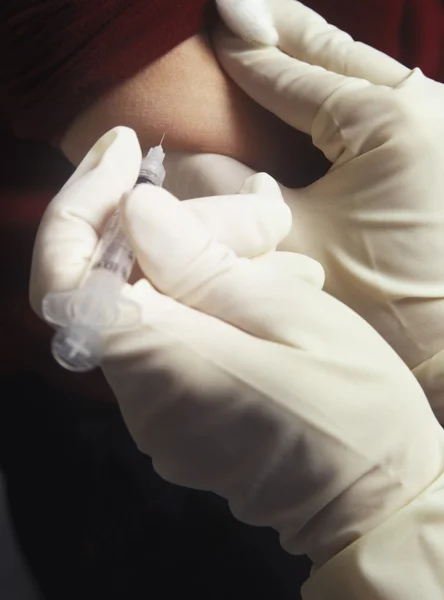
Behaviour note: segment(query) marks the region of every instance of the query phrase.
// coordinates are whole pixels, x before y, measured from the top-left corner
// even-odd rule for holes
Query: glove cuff
[[[444,474],[442,474],[426,491],[378,527],[356,541],[314,572],[303,588],[303,600],[391,600],[399,598],[406,600],[416,600],[420,598],[442,598],[444,594],[444,489]]]

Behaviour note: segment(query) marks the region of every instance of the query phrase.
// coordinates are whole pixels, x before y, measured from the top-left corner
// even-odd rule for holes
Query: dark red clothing
[[[0,103],[2,115],[17,136],[45,140],[59,137],[72,118],[94,100],[170,50],[203,28],[209,0],[2,0],[0,7]]]
[[[2,119],[21,137],[47,140],[59,136],[72,118],[98,97],[202,28],[212,3],[208,0],[4,0],[0,6],[0,104]],[[443,75],[443,5],[441,0],[374,0],[364,3],[347,0],[308,0],[307,3],[336,25],[353,34],[355,38],[373,45],[411,66],[419,66],[432,77],[439,78]]]
[[[356,39],[379,49],[412,68],[418,65],[428,76],[444,82],[444,0],[368,0],[364,2],[353,2],[353,0],[306,0],[305,4],[312,7],[331,23],[348,32]]]

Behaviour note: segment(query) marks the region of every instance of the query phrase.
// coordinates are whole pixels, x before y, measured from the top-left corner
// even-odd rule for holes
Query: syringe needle
[[[162,137],[160,142],[160,146],[164,145],[163,144],[164,138],[165,138],[166,132],[165,132]]]

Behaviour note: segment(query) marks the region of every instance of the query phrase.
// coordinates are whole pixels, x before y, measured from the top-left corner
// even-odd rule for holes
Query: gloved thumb
[[[277,247],[288,235],[292,226],[292,215],[290,209],[283,199],[280,188],[273,178],[264,173],[259,173],[246,179],[237,195],[212,196],[204,198],[193,199],[185,202],[186,206],[208,230],[212,232],[217,240],[232,249],[237,256],[242,257],[253,258],[274,251]]]
[[[153,285],[161,292],[178,300],[183,300],[199,290],[206,282],[232,266],[237,259],[233,250],[218,241],[213,234],[189,209],[186,202],[181,202],[165,190],[145,185],[141,185],[123,199],[121,206],[122,225],[127,237],[135,252],[137,260],[142,271]]]
[[[282,194],[276,181],[270,176],[265,173],[257,173],[246,178],[238,193],[239,194],[258,194],[263,196],[267,196],[271,198],[282,199]]]
[[[270,263],[270,267],[286,273],[290,276],[294,276],[319,289],[323,288],[325,281],[325,273],[321,264],[315,260],[305,255],[292,252],[284,252],[269,252],[256,258],[264,264]],[[264,173],[259,173],[247,178],[239,191],[239,194],[256,194],[261,197],[282,199],[282,192],[277,182],[271,177]],[[244,253],[239,256],[249,256]],[[283,237],[278,244],[283,241]],[[233,244],[229,246],[233,249]]]
[[[235,267],[241,260],[230,247],[215,237],[213,231],[189,209],[192,202],[180,202],[167,191],[149,186],[140,186],[122,200],[122,223],[127,236],[135,251],[140,268],[150,282],[162,293],[191,306],[197,306],[201,298],[208,290],[207,285],[212,283]],[[322,284],[322,274],[318,263],[300,257],[294,262],[288,254],[285,261],[277,261],[278,270],[282,272],[282,265],[286,265],[285,271],[291,278],[301,273],[300,278],[316,285]],[[273,257],[279,257],[280,253],[263,254],[263,260],[267,260],[269,268],[273,267]],[[262,197],[254,196],[237,196],[238,201],[242,198],[249,202]],[[282,202],[276,202],[278,208],[286,205]]]
[[[34,248],[29,291],[31,304],[36,314],[41,314],[42,301],[47,292],[73,289],[78,286],[96,246],[103,225],[115,209],[124,194],[133,188],[138,176],[142,155],[138,139],[134,131],[126,127],[116,127],[100,138],[86,156],[72,176],[48,206],[39,227]]]

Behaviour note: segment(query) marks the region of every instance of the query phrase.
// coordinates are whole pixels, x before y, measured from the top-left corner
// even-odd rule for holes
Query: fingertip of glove
[[[266,173],[263,172],[252,175],[246,178],[238,193],[241,194],[255,194],[278,200],[283,200],[281,189],[275,179]]]
[[[117,126],[106,133],[95,143],[90,152],[92,160],[99,161],[105,157],[115,153],[116,153],[116,147],[125,145],[126,149],[129,148],[136,151],[136,155],[141,158],[141,149],[137,135],[133,129],[125,126]]]
[[[266,0],[216,0],[219,13],[226,26],[234,33],[250,43],[272,46],[277,46],[279,39],[279,35],[274,25],[272,15]]]
[[[71,177],[61,189],[65,189],[89,173],[101,166],[105,166],[109,167],[109,171],[128,180],[125,184],[125,188],[131,188],[134,184],[137,177],[142,155],[141,149],[138,138],[134,130],[124,126],[119,126],[112,129],[100,137],[83,159]]]
[[[285,201],[280,187],[274,178],[266,173],[257,173],[247,178],[244,182],[238,193],[258,196],[266,202],[265,208],[268,212],[272,209],[274,218],[279,214],[281,218],[279,222],[280,226],[279,230],[282,237],[288,234],[292,224],[292,214],[290,209]]]

